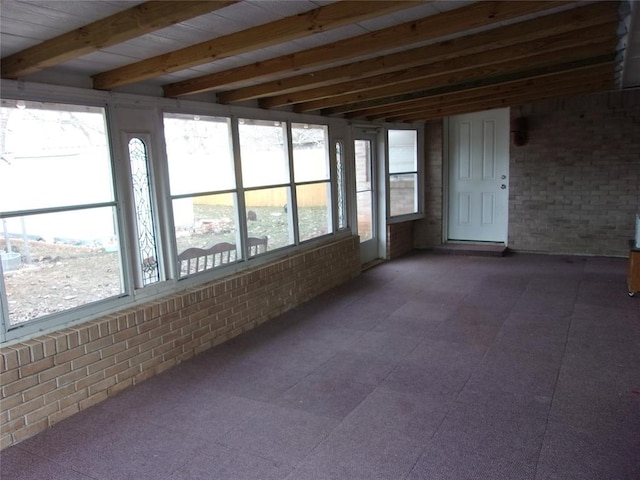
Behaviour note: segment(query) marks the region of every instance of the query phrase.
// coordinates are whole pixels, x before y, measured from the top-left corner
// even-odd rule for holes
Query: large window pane
[[[373,148],[371,140],[359,139],[354,140],[355,158],[356,194],[357,224],[358,232],[361,243],[373,239],[374,218],[373,163]]]
[[[235,249],[232,255],[220,256],[214,262],[208,261],[206,268],[200,267],[199,271],[220,266],[226,263],[235,262],[240,256],[237,244],[236,193],[226,193],[222,194],[182,198],[173,200],[173,211],[178,255],[182,255],[189,248],[209,249],[218,244],[227,243]],[[187,271],[184,261],[180,266],[181,275],[185,275],[194,271]]]
[[[16,108],[17,102],[3,99],[0,111],[0,185],[0,211],[17,211],[113,201],[111,166],[103,110],[98,108],[54,105],[49,105],[33,102],[19,102],[20,108]]]
[[[230,120],[226,118],[176,114],[165,114],[164,123],[170,181],[171,195],[177,195],[226,190],[235,189],[235,175],[230,133]]]
[[[296,194],[298,206],[298,225],[300,241],[304,241],[313,238],[332,233],[332,227],[330,201],[331,196],[330,183],[328,182],[301,185],[296,187]]]
[[[9,312],[9,322],[12,326],[16,324],[122,294],[123,290],[119,243],[114,219],[115,207],[102,207],[3,219],[3,231],[0,243],[4,281]]]
[[[388,135],[389,141],[389,173],[395,173],[411,172],[417,170],[417,132],[414,130],[390,130]]]
[[[239,129],[241,152],[242,173],[244,187],[252,187],[285,184],[289,183],[289,168],[285,136],[285,125],[278,122],[273,122],[243,119],[239,119]]]
[[[178,270],[180,277],[236,262],[241,257],[237,242],[237,200],[234,162],[229,119],[194,115],[166,114],[164,119],[172,199],[172,207],[178,258]],[[206,195],[212,192],[221,193]]]
[[[401,215],[415,213],[417,210],[417,174],[405,174],[403,175],[391,175],[389,183],[390,191],[390,212],[391,216]]]
[[[357,209],[357,222],[358,234],[360,237],[360,242],[364,242],[373,238],[372,207],[372,191],[365,191],[356,193]]]
[[[10,326],[124,294],[123,278],[111,163],[104,112],[103,108],[24,101],[3,100],[0,112],[0,217],[2,224],[0,235],[0,255],[5,289],[2,293],[9,313],[8,322]]]
[[[389,192],[389,213],[391,217],[396,216],[414,214],[419,211],[418,190],[418,155],[417,130],[390,130],[388,134],[389,162],[389,176],[388,180]]]
[[[291,221],[291,213],[288,207],[290,203],[290,187],[275,188],[253,190],[245,193],[245,199],[247,214],[247,222],[248,236],[259,238],[264,236],[268,237],[268,249],[270,250],[294,244],[293,232]]]
[[[327,142],[328,132],[328,128],[322,125],[292,124],[292,137],[294,168],[294,178],[296,183],[323,180],[328,180],[330,176]]]
[[[221,194],[181,198],[173,201],[174,224],[175,224],[178,253],[189,247],[198,247],[203,248],[217,242],[227,242],[236,243],[237,228],[236,221],[236,193],[225,193]]]
[[[368,191],[372,190],[372,155],[373,155],[371,142],[366,140],[356,140],[354,143],[355,152],[356,176],[356,192]]]

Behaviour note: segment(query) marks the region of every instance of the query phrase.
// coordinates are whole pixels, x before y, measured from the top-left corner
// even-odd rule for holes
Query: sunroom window
[[[104,109],[92,107],[3,100],[0,110],[0,216],[2,223],[0,250],[3,288],[1,292],[9,329],[36,319],[123,294],[124,290],[111,163]]]
[[[418,187],[418,153],[417,130],[388,130],[388,157],[389,179],[389,215],[392,217],[419,213]]]
[[[294,166],[294,176],[296,187],[296,196],[299,238],[303,241],[331,233],[333,229],[331,202],[331,191],[328,140],[328,127],[321,125],[297,124],[293,123],[291,128]]]
[[[190,261],[178,261],[179,276],[183,276],[198,271],[207,270],[235,262],[241,258],[237,220],[238,212],[236,185],[230,123],[229,118],[179,114],[165,114],[164,122],[175,237],[179,259],[190,249],[199,249]],[[223,245],[227,247],[223,250],[217,248]]]
[[[293,228],[292,201],[286,138],[286,123],[245,119],[239,119],[242,175],[248,237],[256,239],[266,239],[269,251],[295,244],[295,237]],[[253,253],[258,254],[267,250],[264,249]]]

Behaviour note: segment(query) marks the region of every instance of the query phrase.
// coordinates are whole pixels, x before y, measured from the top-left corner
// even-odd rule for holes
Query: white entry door
[[[507,242],[508,204],[509,136],[509,109],[496,109],[482,112],[449,117],[449,168],[448,239],[465,241]]]

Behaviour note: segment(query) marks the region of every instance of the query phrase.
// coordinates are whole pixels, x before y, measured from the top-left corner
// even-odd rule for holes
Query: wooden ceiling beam
[[[340,1],[302,13],[203,42],[94,75],[93,80],[95,89],[110,89],[196,66],[304,37],[309,35],[417,5],[417,1],[366,1]]]
[[[237,2],[238,0],[223,1],[149,1],[122,11],[115,14],[8,56],[2,60],[1,70],[3,78],[15,79],[93,52],[184,21],[220,9]]]
[[[431,40],[443,36],[496,23],[502,21],[555,8],[570,3],[566,1],[521,1],[515,2],[493,1],[483,1],[425,18],[299,52],[224,71],[170,84],[164,86],[165,96],[172,97],[208,91],[250,80],[319,66],[329,62],[336,62],[395,48]]]
[[[573,61],[566,64],[539,67],[528,70],[520,70],[512,72],[507,72],[496,76],[480,77],[455,83],[445,84],[401,94],[393,95],[377,99],[351,103],[323,109],[320,114],[326,116],[345,115],[343,116],[358,115],[363,111],[378,108],[386,108],[391,105],[400,104],[423,99],[430,96],[452,94],[460,91],[493,86],[508,82],[524,80],[536,77],[573,71],[613,62],[616,54],[609,52],[601,56]],[[612,70],[612,78],[614,74]]]
[[[419,66],[318,88],[269,97],[260,100],[260,107],[265,108],[272,108],[297,103],[308,102],[320,99],[325,99],[351,93],[375,89],[379,91],[384,85],[399,85],[404,82],[475,68],[479,68],[495,64],[504,64],[507,60],[513,62],[519,61],[519,65],[524,65],[523,59],[546,54],[552,60],[552,53],[602,43],[608,39],[615,40],[616,22],[605,26],[600,25],[554,36],[549,36],[504,47],[452,58]]]
[[[503,61],[456,71],[442,73],[432,76],[428,68],[423,72],[414,71],[416,79],[355,92],[342,94],[298,104],[293,107],[296,112],[305,112],[382,98],[419,91],[444,85],[450,85],[504,74],[525,75],[528,70],[538,68],[546,69],[551,72],[563,69],[565,65],[575,61],[582,62],[589,62],[591,58],[609,54],[616,49],[617,37],[610,41],[598,44],[566,49],[518,59],[507,58]]]
[[[384,122],[399,123],[406,122],[410,123],[421,122],[426,120],[464,113],[486,110],[496,108],[512,108],[544,99],[574,95],[609,89],[613,84],[612,79],[599,79],[586,81],[577,88],[575,84],[537,92],[515,92],[506,94],[502,97],[494,97],[466,103],[416,111],[412,115],[390,116],[385,118]]]
[[[388,117],[387,121],[401,123],[415,123],[453,115],[498,108],[513,107],[538,101],[553,98],[575,95],[585,94],[609,89],[613,88],[614,83],[612,79],[607,80],[589,81],[578,84],[568,85],[562,88],[546,91],[516,94],[502,98],[496,98],[458,106],[440,109],[426,110],[420,113],[410,116],[399,118]]]
[[[512,82],[507,82],[489,86],[462,90],[443,95],[426,96],[424,98],[400,104],[391,104],[377,112],[373,113],[369,111],[354,112],[347,117],[351,119],[365,119],[369,121],[376,121],[394,117],[407,116],[427,110],[463,105],[483,99],[490,99],[504,96],[509,92],[521,89],[527,89],[540,88],[540,83],[544,82],[545,87],[562,83],[575,81],[575,73],[570,71],[569,76],[565,74],[538,77]]]
[[[507,92],[519,89],[526,91],[551,88],[557,85],[576,83],[576,76],[582,76],[590,79],[595,77],[612,80],[612,65],[608,63],[573,71],[535,77],[474,88],[467,88],[443,94],[439,93],[427,94],[421,98],[401,103],[391,104],[371,109],[356,111],[346,115],[346,118],[355,119],[365,119],[371,121],[382,120],[394,116],[409,115],[426,109],[459,105],[474,101],[481,98],[486,99],[504,96]]]
[[[400,52],[326,69],[251,86],[218,93],[218,101],[224,104],[278,95],[350,81],[421,65],[431,64],[461,56],[526,42],[531,42],[564,33],[617,21],[617,8],[613,2],[599,2],[578,8],[509,25],[474,34]]]
[[[614,84],[611,73],[614,65],[611,63],[565,73],[541,76],[523,81],[508,82],[489,87],[467,90],[446,96],[443,100],[441,96],[428,97],[421,101],[417,101],[410,107],[397,105],[398,110],[390,111],[383,115],[367,116],[366,119],[372,121],[411,121],[426,112],[438,112],[469,108],[476,109],[480,106],[491,104],[496,105],[511,106],[522,98],[536,98],[542,95],[570,94],[576,88],[576,84],[585,85],[592,87],[605,88]]]

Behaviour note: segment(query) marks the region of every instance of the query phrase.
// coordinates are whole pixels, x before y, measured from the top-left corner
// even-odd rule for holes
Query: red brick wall
[[[529,126],[529,141],[524,147],[510,146],[509,247],[515,250],[554,253],[617,255],[627,256],[628,250],[627,239],[633,238],[635,214],[640,210],[640,90],[617,92],[547,101],[512,109],[512,118],[522,116],[527,118]]]
[[[307,251],[146,304],[0,349],[0,447],[4,448],[17,443],[80,411],[147,379],[268,320],[315,296],[356,276],[360,271],[358,237],[350,237]]]
[[[442,244],[442,234],[443,222],[442,218],[443,208],[443,120],[435,120],[427,122],[425,133],[425,175],[424,196],[425,220],[415,221],[414,236],[414,245],[418,248],[430,248]]]
[[[390,224],[387,225],[387,246],[386,259],[393,259],[398,257],[413,250],[413,231],[414,221],[403,222]]]

